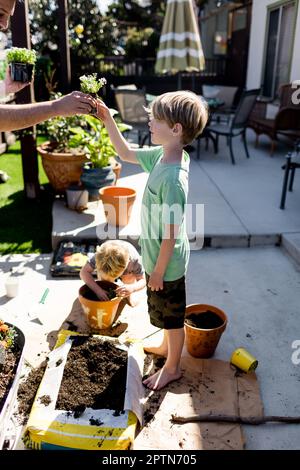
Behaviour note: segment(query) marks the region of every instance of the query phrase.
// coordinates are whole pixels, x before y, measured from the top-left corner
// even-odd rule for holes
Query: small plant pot
[[[227,315],[220,309],[211,305],[201,304],[194,304],[186,307],[185,328],[186,346],[188,351],[193,357],[202,358],[208,358],[213,356],[221,336],[227,325]],[[202,327],[194,326],[192,325],[201,325]]]
[[[11,77],[13,81],[17,81],[25,83],[27,83],[31,81],[33,76],[34,65],[32,64],[14,62],[10,62],[10,71]]]
[[[37,147],[37,149],[42,159],[42,164],[49,181],[56,193],[62,193],[72,184],[78,184],[80,180],[83,164],[88,160],[85,153],[79,153],[77,154],[57,152],[55,144],[48,142],[46,142]]]
[[[66,189],[67,203],[67,207],[70,209],[75,210],[80,212],[87,208],[88,198],[89,195],[87,190],[83,187],[78,185],[72,185]]]
[[[79,300],[83,308],[88,323],[93,331],[109,328],[112,324],[115,318],[118,308],[119,304],[122,299],[121,297],[116,297],[111,300],[107,301],[103,301],[99,300],[92,290],[86,285],[83,285],[79,290]],[[106,281],[96,281],[99,286],[106,291],[110,289],[115,289],[119,286],[117,284]]]
[[[112,225],[117,226],[126,226],[129,222],[133,204],[135,200],[136,196],[136,191],[130,188],[121,187],[113,186],[107,186],[109,187],[104,187],[99,190],[100,198],[102,201],[107,222]]]

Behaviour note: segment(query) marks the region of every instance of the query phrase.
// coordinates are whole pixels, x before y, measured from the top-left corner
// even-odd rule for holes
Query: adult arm
[[[108,300],[107,294],[105,292],[96,282],[92,274],[94,270],[90,264],[91,263],[86,263],[86,265],[81,269],[80,273],[80,277],[85,283],[97,296],[100,300]]]
[[[10,131],[22,129],[29,127],[48,119],[58,116],[71,116],[77,114],[88,114],[91,110],[94,104],[94,99],[84,93],[75,91],[56,100],[45,102],[20,105],[0,105],[0,131]]]
[[[111,141],[118,155],[122,160],[131,163],[139,164],[136,156],[136,152],[132,149],[119,130],[113,118],[110,113],[109,109],[102,101],[98,100],[97,103],[97,117],[102,120],[106,128],[109,135]]]

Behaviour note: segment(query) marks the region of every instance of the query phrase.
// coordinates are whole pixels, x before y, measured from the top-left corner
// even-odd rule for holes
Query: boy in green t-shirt
[[[144,347],[145,351],[165,356],[166,360],[164,367],[156,373],[143,381],[144,385],[153,390],[159,390],[169,383],[181,377],[180,359],[184,342],[184,320],[186,304],[185,277],[189,256],[189,243],[186,231],[184,213],[187,200],[188,186],[189,155],[182,149],[202,132],[207,122],[208,114],[206,102],[190,91],[179,91],[166,93],[156,98],[151,105],[149,125],[152,143],[160,145],[146,150],[133,150],[119,131],[104,102],[98,101],[97,114],[104,124],[116,151],[122,160],[132,163],[139,163],[149,175],[143,197],[141,217],[141,232],[140,242],[143,264],[146,272],[148,305],[150,320],[153,325],[164,329],[164,338],[160,347]]]

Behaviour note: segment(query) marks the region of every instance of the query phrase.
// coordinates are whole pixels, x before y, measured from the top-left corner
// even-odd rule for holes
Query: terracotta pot
[[[79,290],[79,300],[83,308],[87,321],[92,329],[93,330],[97,330],[109,328],[113,322],[118,309],[119,304],[123,298],[117,297],[111,300],[107,301],[95,300],[90,300],[88,297],[92,294],[95,298],[95,295],[87,285],[83,285]],[[119,286],[117,284],[106,281],[96,281],[99,286],[105,290],[111,289],[111,288],[115,289]]]
[[[202,358],[210,358],[214,353],[222,334],[226,328],[228,319],[225,313],[220,309],[212,305],[200,304],[193,304],[186,307],[185,334],[186,346],[188,351],[193,357]],[[205,312],[209,310],[217,315],[223,322],[219,327],[210,329],[197,328],[187,324],[186,321],[191,314],[196,314],[200,315]]]
[[[55,152],[55,144],[47,142],[36,148],[41,155],[43,167],[50,182],[56,192],[61,193],[67,189],[72,184],[78,184],[82,173],[83,162],[89,161],[84,153],[77,154],[75,155],[71,153],[61,153]]]
[[[103,203],[106,219],[109,224],[117,226],[126,226],[129,221],[132,209],[132,207],[136,197],[136,191],[130,188],[121,187],[113,186],[102,187],[99,191],[100,197]]]

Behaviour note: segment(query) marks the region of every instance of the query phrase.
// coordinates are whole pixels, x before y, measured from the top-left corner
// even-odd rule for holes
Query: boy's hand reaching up
[[[96,116],[105,123],[110,117],[111,117],[109,108],[106,106],[104,102],[98,99],[97,102],[97,111]]]
[[[150,276],[148,283],[148,287],[153,291],[158,291],[163,289],[163,276],[160,274],[154,271]]]

